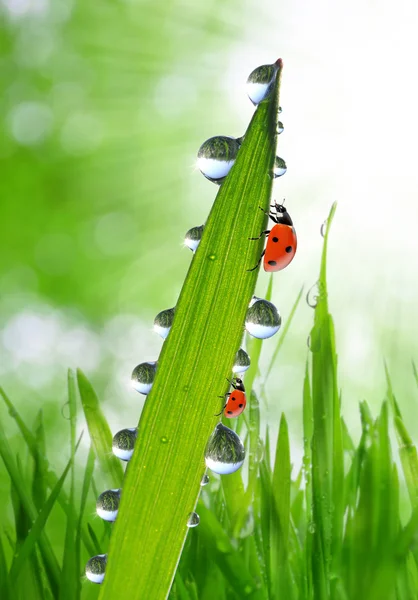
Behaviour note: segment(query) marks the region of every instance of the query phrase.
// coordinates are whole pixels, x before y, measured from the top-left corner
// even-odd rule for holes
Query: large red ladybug
[[[253,272],[258,266],[264,256],[263,266],[265,271],[270,272],[280,271],[290,264],[295,255],[297,247],[297,238],[295,229],[291,217],[283,205],[276,203],[270,206],[275,209],[276,213],[272,212],[268,213],[261,208],[275,224],[272,229],[261,232],[260,236],[255,238],[248,238],[251,240],[259,240],[264,234],[267,239],[266,248],[262,253],[258,262],[254,268],[248,270]]]
[[[218,396],[227,400],[221,412],[214,416],[220,416],[224,411],[224,417],[229,418],[238,417],[244,410],[246,406],[246,400],[245,389],[242,380],[236,377],[235,382],[228,379],[229,383],[233,386],[234,390],[228,393],[223,396]]]

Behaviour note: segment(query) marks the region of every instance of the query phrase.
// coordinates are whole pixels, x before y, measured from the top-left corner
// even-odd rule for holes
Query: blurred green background
[[[245,79],[256,66],[284,58],[281,101],[284,132],[280,137],[278,152],[287,162],[289,172],[275,183],[275,198],[285,198],[299,236],[298,254],[291,267],[275,277],[273,299],[285,320],[302,284],[306,290],[317,280],[321,244],[320,227],[333,201],[339,202],[330,244],[329,267],[330,306],[335,318],[344,414],[354,437],[359,430],[358,401],[366,399],[377,409],[385,393],[383,362],[386,358],[411,435],[418,435],[416,393],[411,368],[418,336],[416,260],[418,256],[416,148],[418,93],[413,75],[417,48],[418,7],[404,0],[394,9],[388,2],[352,2],[341,6],[329,0],[315,2],[237,2],[175,0],[162,3],[130,0],[95,3],[69,0],[0,0],[2,51],[1,59],[0,212],[0,382],[30,424],[41,407],[48,427],[48,451],[52,464],[63,464],[60,435],[68,429],[65,417],[66,367],[81,367],[95,385],[114,431],[137,424],[144,399],[130,388],[130,372],[140,361],[157,358],[162,341],[152,330],[153,318],[160,310],[174,306],[192,255],[182,244],[185,231],[204,222],[218,189],[195,169],[196,152],[203,141],[215,134],[242,136],[254,110],[245,93]],[[277,424],[283,410],[289,419],[293,461],[299,463],[302,452],[301,390],[313,311],[303,302],[268,387],[269,405],[264,408],[264,419]],[[17,449],[20,442],[13,423],[1,406],[0,414]],[[261,272],[258,293],[262,297],[269,279]],[[265,364],[276,342],[266,341],[263,352]],[[0,476],[0,484],[7,497],[9,485],[6,475]]]

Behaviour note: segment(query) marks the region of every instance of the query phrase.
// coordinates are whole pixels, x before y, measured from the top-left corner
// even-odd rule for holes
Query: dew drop
[[[276,156],[273,171],[273,177],[276,178],[281,176],[285,174],[287,170],[287,167],[285,162],[284,159],[280,158],[281,157]]]
[[[218,423],[208,441],[205,452],[205,460],[206,466],[216,473],[221,474],[229,474],[238,470],[243,464],[245,457],[245,449],[241,440],[237,434],[231,429],[225,427],[222,423]]]
[[[216,255],[214,254],[212,254],[208,256],[208,260],[213,261],[217,260],[216,259]]]
[[[93,583],[101,584],[103,582],[105,574],[107,559],[107,554],[101,554],[91,557],[86,565],[85,570],[86,577]]]
[[[254,105],[257,105],[269,96],[273,88],[277,72],[281,66],[280,58],[275,64],[263,65],[258,67],[252,71],[247,80],[247,94]]]
[[[312,520],[308,525],[308,532],[312,534],[314,534],[316,530],[316,526],[314,522]]]
[[[282,122],[280,121],[278,121],[277,126],[277,134],[281,134],[284,131],[284,127]]]
[[[200,486],[204,487],[205,486],[208,484],[210,479],[208,475],[206,474],[205,473],[202,477],[200,484]]]
[[[198,526],[200,522],[200,518],[198,514],[196,512],[193,512],[189,513],[187,521],[187,524],[186,524],[188,528],[192,528]]]
[[[281,317],[274,304],[266,300],[259,299],[248,308],[245,323],[246,331],[252,336],[259,339],[266,339],[271,337],[280,329],[281,323]]]
[[[161,443],[166,444],[167,444],[169,440],[168,439],[166,436],[162,436],[160,439]]]
[[[222,183],[232,167],[236,159],[240,146],[235,138],[224,136],[215,136],[205,141],[199,149],[198,154],[197,166],[205,177],[211,181],[218,184]]]
[[[174,318],[175,308],[176,307],[164,310],[158,313],[154,320],[154,330],[164,339],[166,339],[171,328]]]
[[[62,405],[61,409],[61,413],[62,417],[66,420],[70,420],[70,416],[69,401],[68,401]]]
[[[99,517],[106,521],[113,522],[115,521],[118,513],[121,495],[121,489],[111,489],[103,492],[98,498],[96,504],[96,512]]]
[[[151,390],[154,380],[156,372],[157,366],[157,362],[155,361],[153,362],[146,362],[142,363],[135,367],[132,373],[131,378],[131,384],[134,389],[143,395],[147,395]]]
[[[328,219],[326,219],[322,224],[320,228],[320,233],[323,238],[325,237],[327,229]]]
[[[242,373],[246,371],[249,367],[251,362],[248,354],[241,347],[237,352],[235,357],[234,364],[231,370],[236,374]]]
[[[113,438],[112,445],[112,450],[115,456],[124,461],[129,461],[132,457],[134,449],[135,442],[137,437],[137,428],[129,428],[118,431]]]
[[[197,226],[192,228],[188,230],[185,236],[184,244],[191,250],[195,252],[200,243],[203,233],[204,225],[200,225],[202,226]]]

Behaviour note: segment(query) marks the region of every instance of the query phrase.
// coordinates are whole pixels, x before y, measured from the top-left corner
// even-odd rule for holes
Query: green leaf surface
[[[63,473],[35,521],[18,554],[13,562],[10,572],[10,579],[12,587],[15,584],[20,574],[20,571],[33,550],[36,543],[40,540],[45,524],[56,501],[71,466],[71,459],[67,465]]]
[[[0,395],[8,408],[10,414],[14,419],[19,429],[23,439],[27,446],[30,453],[38,467],[39,470],[43,472],[48,484],[48,489],[53,489],[57,483],[59,478],[52,469],[47,458],[44,453],[42,448],[38,445],[38,441],[36,437],[26,425],[21,416],[2,388],[0,388]],[[62,509],[68,518],[71,511],[71,506],[65,490],[61,490],[58,501]],[[81,527],[80,535],[83,543],[91,555],[92,546],[89,534],[85,525]]]
[[[24,518],[31,522],[35,522],[38,517],[38,514],[29,493],[26,488],[26,481],[22,478],[22,474],[18,468],[14,459],[3,428],[0,421],[0,454],[10,478],[16,495],[22,507],[24,514]],[[59,587],[59,565],[50,542],[45,532],[41,530],[38,534],[37,540],[51,589],[57,596]]]
[[[126,597],[164,599],[169,592],[187,532],[187,515],[194,509],[200,490],[200,482],[204,469],[204,449],[217,421],[214,414],[219,411],[219,394],[224,390],[226,377],[231,371],[235,355],[242,341],[246,311],[255,288],[257,271],[248,272],[257,263],[264,241],[248,241],[266,228],[267,218],[259,208],[267,209],[271,201],[272,172],[276,151],[279,87],[281,68],[269,97],[257,107],[234,165],[219,191],[206,223],[202,240],[194,256],[177,304],[173,325],[159,358],[159,366],[153,387],[147,398],[140,420],[136,448],[126,475],[119,514],[111,537],[106,575],[100,596],[101,600],[112,600],[123,592]]]
[[[109,478],[109,488],[118,488],[122,487],[122,481],[124,476],[124,472],[121,463],[111,452],[113,436],[106,419],[102,411],[96,394],[92,386],[82,371],[78,368],[77,373],[77,381],[83,409],[94,449],[100,466]]]

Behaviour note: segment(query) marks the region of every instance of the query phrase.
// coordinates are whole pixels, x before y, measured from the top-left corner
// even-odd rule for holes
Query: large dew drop
[[[280,121],[278,121],[277,126],[277,133],[280,134],[284,131],[284,127],[282,122]]]
[[[197,226],[192,228],[186,233],[184,243],[188,248],[195,252],[200,243],[203,233],[204,225],[200,225],[202,226]]]
[[[236,354],[234,364],[231,370],[236,374],[242,373],[246,371],[250,366],[250,358],[248,354],[241,347]]]
[[[101,584],[104,579],[107,560],[107,554],[101,554],[91,557],[86,565],[85,570],[86,577],[93,583]]]
[[[245,449],[241,440],[235,432],[221,423],[219,423],[212,434],[208,441],[205,452],[205,460],[206,466],[214,472],[220,474],[230,474],[238,470],[243,464],[245,457]]]
[[[205,141],[199,149],[198,154],[197,166],[205,177],[211,181],[220,184],[228,174],[234,163],[238,153],[240,145],[235,138],[224,136],[215,136]]]
[[[175,308],[171,308],[162,311],[158,313],[154,320],[154,330],[164,339],[166,339],[171,328],[174,318]]]
[[[276,308],[272,303],[266,300],[259,299],[248,308],[246,317],[245,326],[248,333],[252,336],[259,339],[266,339],[271,337],[280,329],[281,323],[281,317]]]
[[[247,94],[254,105],[257,105],[269,96],[273,88],[276,76],[282,65],[281,58],[273,64],[260,66],[252,71],[247,80]]]
[[[134,389],[143,395],[147,395],[151,390],[154,380],[157,366],[157,362],[146,362],[140,364],[136,366],[132,373],[131,378],[131,384]]]
[[[106,521],[113,522],[115,521],[118,513],[120,501],[121,493],[121,489],[111,489],[103,492],[98,498],[96,504],[96,512],[99,517]]]
[[[188,515],[188,519],[186,524],[188,528],[192,528],[198,526],[200,522],[200,518],[198,514],[196,512],[192,512]]]
[[[129,461],[132,457],[134,449],[135,442],[137,437],[137,428],[129,428],[118,431],[113,438],[112,447],[113,454],[118,458],[125,461]]]
[[[281,157],[276,156],[273,171],[273,177],[276,178],[281,176],[285,174],[287,170],[287,167],[285,162],[284,159],[280,158]]]

